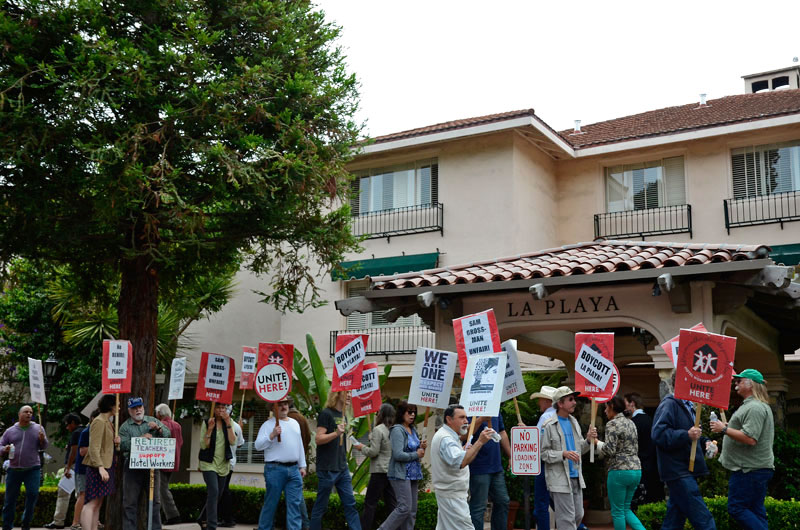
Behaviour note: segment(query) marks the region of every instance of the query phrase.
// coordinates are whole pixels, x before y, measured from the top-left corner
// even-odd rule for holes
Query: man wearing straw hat
[[[729,480],[728,501],[728,512],[743,528],[756,529],[768,529],[764,500],[767,492],[767,486],[774,472],[773,442],[774,438],[774,420],[763,375],[755,369],[747,369],[734,376],[736,392],[745,400],[732,416],[729,423],[711,422],[712,432],[724,434],[720,463],[731,472]]]
[[[565,386],[561,386],[553,393],[553,402],[556,414],[547,419],[542,425],[541,442],[540,447],[546,475],[547,488],[552,496],[555,508],[556,525],[559,530],[576,530],[581,523],[584,514],[582,489],[586,487],[582,474],[581,455],[589,450],[591,438],[596,438],[596,429],[591,426],[586,440],[582,436],[580,426],[572,414],[577,406],[576,397],[580,394]]]
[[[550,528],[550,519],[549,515],[550,501],[550,494],[547,488],[544,468],[542,467],[540,474],[535,477],[534,500],[534,505],[533,509],[536,522],[537,529],[542,530],[546,530]],[[551,386],[544,385],[538,392],[533,393],[530,397],[531,400],[537,399],[541,414],[537,424],[540,434],[544,422],[556,414],[553,404],[553,396],[557,389]]]

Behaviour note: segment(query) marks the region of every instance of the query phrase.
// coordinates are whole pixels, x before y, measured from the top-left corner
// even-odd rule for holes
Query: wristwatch
[[[728,427],[729,426],[725,425],[722,430],[723,431],[721,431],[724,436],[727,433]]]

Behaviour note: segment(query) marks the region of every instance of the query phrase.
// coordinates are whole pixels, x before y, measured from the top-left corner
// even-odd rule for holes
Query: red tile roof
[[[575,244],[517,256],[390,276],[373,277],[374,289],[391,289],[528,279],[585,274],[598,274],[645,269],[677,267],[766,258],[771,250],[767,245],[746,245],[619,241],[602,241]]]
[[[706,106],[701,107],[698,103],[666,108],[582,126],[582,133],[573,134],[573,130],[553,131],[574,148],[582,148],[714,127],[800,113],[800,88],[750,94],[734,95],[708,101]],[[381,136],[373,139],[375,143],[382,143],[514,119],[527,116],[535,118],[548,128],[553,130],[536,116],[532,108],[445,122]]]

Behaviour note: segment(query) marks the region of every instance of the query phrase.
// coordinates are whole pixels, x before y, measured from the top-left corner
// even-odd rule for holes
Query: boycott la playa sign
[[[501,342],[493,308],[481,312],[454,319],[453,324],[461,377],[464,379],[468,358],[474,355],[495,353],[501,351]]]
[[[126,340],[103,340],[103,347],[102,374],[102,393],[127,393],[131,391],[132,369],[132,346],[130,342]]]
[[[511,430],[510,444],[511,448],[511,472],[516,475],[539,475],[541,472],[541,460],[539,440],[539,429],[534,426],[513,426]]]
[[[176,438],[158,438],[132,437],[131,442],[130,460],[129,469],[158,469],[171,470],[175,467]]]
[[[233,395],[235,376],[235,361],[230,357],[214,353],[202,352],[201,362],[195,398],[197,400],[231,404]]]
[[[613,360],[614,352],[614,333],[576,333],[575,338],[576,357],[575,364],[575,390],[588,397],[603,398],[612,396],[612,375],[614,368]]]
[[[455,369],[457,354],[452,352],[419,347],[416,353],[414,370],[408,399],[408,403],[423,406],[443,409],[448,407]]]
[[[729,401],[736,343],[736,338],[705,332],[682,329],[679,336],[679,351],[674,394],[676,398],[704,404],[726,410],[729,405]]]
[[[242,346],[243,351],[242,364],[239,389],[251,389],[254,387],[254,383],[258,357],[258,354],[256,348],[248,346]]]
[[[677,363],[679,347],[679,341],[680,335],[677,335],[663,344],[662,343],[661,347],[672,362],[674,367],[677,367]],[[696,331],[706,332],[706,329],[702,323],[699,323],[689,329]]]
[[[339,334],[336,338],[333,375],[331,391],[357,390],[361,384],[361,375],[366,354],[368,335],[362,334]]]
[[[362,383],[360,388],[352,392],[352,402],[354,417],[360,417],[368,414],[377,412],[382,403],[379,383],[378,368],[377,362],[376,363],[364,364],[362,372]]]
[[[497,416],[499,412],[503,389],[504,376],[506,365],[506,353],[499,352],[494,354],[482,355],[476,355],[469,357],[466,369],[466,375],[462,391],[460,403],[464,408],[468,416]]]
[[[292,370],[294,354],[294,348],[292,344],[269,343],[259,343],[258,350],[258,369],[255,375],[255,390],[258,396],[268,402],[279,402],[286,398],[291,390],[292,378]]]

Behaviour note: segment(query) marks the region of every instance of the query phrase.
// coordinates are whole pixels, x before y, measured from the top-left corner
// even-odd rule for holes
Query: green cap
[[[765,382],[763,375],[757,370],[748,368],[742,371],[738,374],[733,375],[734,378],[744,378],[749,379],[755,382],[760,384],[764,384]]]

